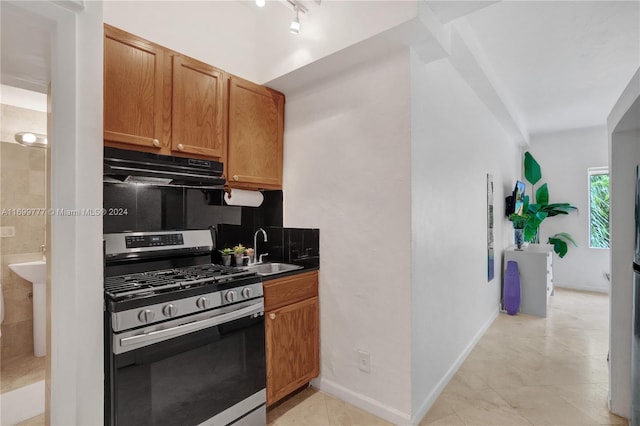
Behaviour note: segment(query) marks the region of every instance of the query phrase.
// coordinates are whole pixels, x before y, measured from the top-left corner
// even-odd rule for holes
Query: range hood
[[[221,189],[226,181],[222,178],[223,164],[215,161],[191,158],[167,156],[159,154],[104,147],[104,165],[103,172],[104,182],[119,183],[131,183],[166,186],[193,187],[204,189]]]

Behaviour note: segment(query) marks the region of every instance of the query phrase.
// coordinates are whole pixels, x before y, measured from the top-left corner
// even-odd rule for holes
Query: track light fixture
[[[284,3],[288,5],[294,13],[295,15],[290,25],[290,32],[294,34],[299,34],[301,28],[300,21],[300,13],[304,14],[308,12],[308,9],[301,3],[297,0],[284,0]]]
[[[294,34],[299,34],[300,28],[299,13],[299,9],[300,8],[296,7],[295,12],[295,16],[293,20],[290,25],[290,32]]]

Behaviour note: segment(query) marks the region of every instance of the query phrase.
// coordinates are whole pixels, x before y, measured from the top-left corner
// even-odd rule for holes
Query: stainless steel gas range
[[[266,386],[263,297],[261,281],[256,274],[239,269],[211,264],[212,238],[209,230],[105,234],[105,425],[264,425],[266,421]]]

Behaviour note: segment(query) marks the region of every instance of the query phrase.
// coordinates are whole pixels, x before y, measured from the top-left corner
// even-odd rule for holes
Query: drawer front
[[[307,299],[318,295],[318,271],[314,271],[284,278],[267,281],[263,283],[265,306],[265,311],[269,311],[287,305]]]

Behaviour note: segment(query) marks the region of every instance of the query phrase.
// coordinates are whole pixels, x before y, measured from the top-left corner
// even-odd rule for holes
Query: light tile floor
[[[36,357],[32,354],[15,358],[6,361],[2,360],[0,367],[0,392],[5,393],[37,382],[45,379],[46,357]],[[45,415],[43,414],[21,422],[16,426],[44,426],[45,422]]]
[[[27,355],[11,359],[6,361],[2,360],[0,367],[0,393],[4,393],[22,387],[32,384],[45,379],[45,369],[46,357],[36,357],[32,354]]]
[[[267,426],[300,426],[304,425],[315,426],[325,425],[362,426],[375,426],[390,425],[390,423],[328,395],[311,388],[307,388],[269,409],[267,413]]]
[[[623,418],[610,414],[607,407],[608,371],[607,363],[608,341],[609,302],[607,295],[558,289],[550,299],[548,318],[541,318],[525,315],[509,316],[501,313],[469,356],[422,421],[421,425],[607,425],[627,424]]]
[[[515,426],[520,425],[586,426],[627,424],[626,420],[609,413],[607,406],[608,296],[599,294],[558,289],[550,301],[548,318],[541,318],[524,315],[510,316],[501,314],[480,341],[421,422],[420,426],[433,425]],[[336,425],[347,426],[381,426],[390,424],[383,420],[312,388],[307,388],[268,410],[267,426],[307,425],[312,426]],[[23,425],[41,425],[45,420],[41,417]]]
[[[625,419],[610,414],[607,407],[608,370],[607,366],[609,306],[608,295],[559,289],[550,300],[548,318],[541,318],[524,315],[511,316],[500,314],[419,425],[443,425],[506,426],[527,425],[582,426],[627,424]],[[336,425],[388,425],[384,421],[332,397],[312,389],[307,389],[268,411],[268,426],[304,425],[313,426]]]
[[[45,415],[44,413],[40,415],[24,421],[16,425],[17,426],[45,426]]]

